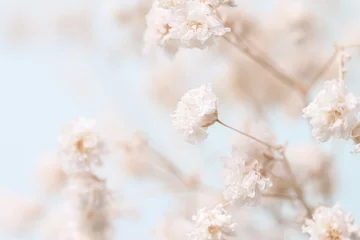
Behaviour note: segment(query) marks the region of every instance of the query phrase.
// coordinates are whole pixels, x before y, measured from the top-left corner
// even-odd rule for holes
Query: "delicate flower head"
[[[359,227],[354,224],[354,219],[350,213],[345,211],[338,206],[340,205],[336,205],[332,207],[319,206],[315,211],[313,215],[312,219],[307,219],[303,227],[303,232],[310,234],[310,240],[354,240],[358,239]]]
[[[353,94],[347,90],[343,82],[335,79],[326,82],[323,90],[320,91],[313,102],[303,109],[304,117],[307,118],[311,118],[310,123],[312,127],[312,133],[318,142],[325,142],[331,139],[344,139],[346,140],[350,138],[352,129],[357,125],[357,114],[360,108],[359,99]]]
[[[263,192],[272,186],[272,183],[270,179],[265,177],[262,173],[263,169],[260,162],[256,160],[247,160],[233,153],[232,157],[223,158],[225,170],[223,171],[225,188],[224,193],[224,198],[227,200],[240,200],[242,204],[247,205],[258,205],[261,201],[261,197]]]
[[[174,12],[174,20],[171,24],[171,29],[170,33],[172,38],[179,39],[182,45],[188,48],[198,48],[203,49],[213,44],[214,38],[216,36],[221,36],[228,32],[230,32],[230,28],[226,28],[223,24],[217,17],[214,9],[207,5],[200,2],[190,2],[187,6],[187,8],[179,9]]]
[[[183,6],[186,2],[186,0],[157,0],[156,3],[158,7],[159,5],[159,7],[167,9],[172,8],[178,8]]]
[[[145,54],[150,52],[157,46],[163,47],[166,52],[170,54],[175,53],[178,49],[179,45],[178,40],[171,38],[170,32],[172,28],[171,24],[173,20],[173,12],[169,9],[159,7],[154,3],[152,7],[146,17],[147,28],[144,34],[144,48],[143,50]]]
[[[228,4],[232,6],[234,5],[233,1],[231,0],[200,0],[201,3],[206,4],[210,6],[215,8],[219,7],[219,6],[224,4]]]
[[[91,213],[102,210],[109,205],[110,195],[106,185],[105,181],[100,179],[94,175],[87,172],[83,172],[69,177],[67,190],[67,195],[72,203],[72,205],[79,209],[85,210]]]
[[[218,116],[217,107],[217,98],[213,92],[211,84],[207,84],[195,89],[190,90],[182,97],[180,102],[177,104],[177,108],[174,113],[171,115],[175,129],[179,132],[183,133],[184,136],[187,141],[194,144],[199,143],[206,139],[207,135],[206,131],[209,126],[216,122]]]
[[[197,223],[195,229],[192,233],[189,234],[191,240],[223,240],[227,236],[234,233],[236,223],[232,222],[232,217],[224,208],[222,204],[218,204],[215,208],[211,209],[203,208],[199,210],[197,214],[193,216],[193,220]]]
[[[58,139],[59,150],[61,155],[67,159],[67,163],[66,168],[69,169],[81,170],[90,168],[93,165],[101,165],[101,156],[104,152],[104,144],[98,133],[95,129],[96,121],[88,119],[83,118],[79,118],[78,120],[71,122],[64,126],[60,135]]]

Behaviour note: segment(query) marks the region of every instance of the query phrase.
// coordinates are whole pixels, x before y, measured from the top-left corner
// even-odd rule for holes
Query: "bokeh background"
[[[229,143],[234,133],[219,126],[212,127],[207,141],[199,147],[184,143],[180,136],[174,133],[169,115],[174,110],[161,103],[167,99],[154,98],[153,81],[149,77],[153,66],[152,61],[141,55],[141,43],[135,35],[141,33],[143,26],[136,23],[136,15],[130,25],[118,23],[117,12],[130,10],[138,2],[121,0],[0,0],[0,103],[1,115],[0,134],[1,158],[0,179],[1,195],[13,194],[25,197],[41,197],[36,180],[35,168],[41,156],[56,151],[56,142],[61,126],[66,122],[81,116],[96,118],[106,124],[109,119],[118,121],[122,130],[113,128],[114,133],[121,134],[141,129],[151,138],[151,143],[184,169],[193,170],[204,167],[203,180],[221,188],[221,178],[218,171],[221,167],[220,157],[229,153]],[[172,208],[173,201],[165,194],[151,194],[159,189],[155,184],[130,181],[123,177],[120,168],[117,175],[113,170],[109,179],[111,185],[126,196],[127,200],[135,205],[139,216],[121,219],[116,224],[118,238],[151,239],[151,230],[159,219]],[[328,31],[319,28],[319,33],[326,41],[324,56],[330,56],[333,51],[332,44],[344,41],[360,44],[360,29],[359,18],[360,2],[355,0],[319,0],[308,3],[316,6],[321,25]],[[343,208],[352,212],[356,219],[360,219],[360,193],[358,189],[360,164],[359,157],[348,154],[352,147],[340,141],[322,145],[336,156],[337,186],[333,201],[341,204]],[[300,118],[294,119],[286,115],[282,108],[276,106],[266,109],[266,115],[272,129],[276,134],[279,144],[288,141],[290,145],[312,141],[308,124]],[[190,53],[194,58],[189,65],[199,66],[200,70],[189,72],[189,78],[183,80],[184,86],[175,80],[160,90],[165,91],[172,87],[182,94],[188,88],[197,87],[200,83],[217,81],[221,76],[221,70],[215,69],[216,75],[208,74],[201,65],[215,66],[216,55],[195,50]],[[240,103],[228,100],[224,94],[220,94],[220,114],[229,124],[236,125],[240,119],[248,117],[248,111]],[[261,19],[270,16],[275,7],[297,1],[254,1],[238,1],[238,6]],[[360,95],[358,64],[360,56],[355,54],[349,66],[348,85],[350,90]],[[37,230],[23,235],[11,234],[1,227],[0,239],[8,240],[17,239],[27,240],[40,238]],[[221,85],[217,85],[217,91],[223,92]],[[291,15],[292,8],[283,8]],[[2,205],[0,212],[7,207]],[[164,65],[156,66],[161,69]]]

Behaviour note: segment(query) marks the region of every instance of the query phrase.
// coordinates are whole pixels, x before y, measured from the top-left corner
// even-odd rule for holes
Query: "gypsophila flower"
[[[217,36],[223,36],[225,33],[230,32],[230,28],[226,28],[223,24],[217,17],[215,12],[213,8],[206,4],[200,2],[190,1],[187,6],[187,8],[177,9],[174,13],[174,20],[171,24],[171,29],[170,33],[171,37],[175,39],[179,39],[182,45],[188,48],[198,48],[202,49],[206,48],[214,43],[214,38]]]
[[[194,144],[199,143],[206,139],[207,135],[206,131],[208,126],[212,125],[216,121],[218,117],[217,106],[217,98],[213,92],[211,84],[207,84],[195,89],[190,90],[182,97],[180,102],[177,104],[177,108],[172,116],[171,114],[173,125],[177,131],[182,133],[187,141]]]
[[[312,219],[307,219],[302,229],[304,233],[308,233],[310,236],[310,240],[353,240],[358,239],[359,227],[354,224],[354,219],[350,213],[345,211],[338,206],[340,205],[336,205],[330,208],[323,206],[318,207],[313,214]]]
[[[162,8],[154,4],[153,5],[146,17],[147,28],[144,34],[144,46],[143,53],[147,54],[152,51],[154,47],[159,46],[164,48],[165,52],[171,54],[175,53],[178,49],[179,45],[179,41],[171,38],[170,33],[171,28],[172,30],[171,24],[173,17],[173,13],[171,10]]]
[[[262,171],[262,167],[258,160],[244,159],[241,155],[237,155],[234,151],[231,157],[223,158],[224,166],[224,172],[223,170],[225,187],[224,194],[224,198],[227,200],[239,200],[242,204],[250,206],[256,205],[261,202],[261,197],[263,192],[272,186],[272,183],[270,179],[263,176]]]
[[[95,129],[96,121],[90,119],[80,118],[78,120],[71,122],[64,126],[60,135],[58,139],[59,151],[61,156],[67,160],[65,168],[69,170],[71,169],[80,170],[87,169],[94,165],[101,165],[101,157],[104,152],[104,144],[99,134]]]
[[[212,7],[216,8],[220,6],[221,5],[226,4],[233,5],[233,4],[232,0],[200,0],[201,3],[209,5]]]
[[[162,8],[168,9],[169,8],[177,8],[181,7],[185,4],[186,0],[157,0],[156,2],[157,6],[161,7]]]
[[[88,172],[83,172],[70,176],[68,180],[68,185],[66,189],[66,193],[73,205],[78,209],[82,209],[87,211],[94,212],[105,209],[104,208],[108,205],[110,197],[105,181]]]
[[[235,224],[232,220],[232,217],[224,208],[223,204],[218,204],[214,209],[210,209],[204,208],[200,209],[196,215],[194,215],[192,219],[196,222],[195,230],[189,234],[191,240],[223,240],[227,235],[234,234],[236,222]]]
[[[335,79],[325,82],[324,89],[320,91],[313,102],[303,109],[303,116],[310,119],[310,123],[312,127],[312,133],[318,142],[325,142],[331,139],[344,139],[346,140],[350,138],[352,129],[357,125],[357,115],[360,108],[359,99],[353,94],[347,90],[343,82]]]

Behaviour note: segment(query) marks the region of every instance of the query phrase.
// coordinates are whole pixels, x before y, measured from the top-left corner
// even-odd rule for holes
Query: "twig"
[[[224,39],[239,50],[245,54],[254,61],[270,73],[275,77],[281,81],[286,85],[299,91],[303,94],[306,94],[306,88],[300,84],[295,80],[286,75],[276,68],[273,63],[270,63],[269,60],[266,60],[258,54],[254,53],[251,49],[256,49],[260,54],[261,52],[257,47],[250,45],[243,40],[239,43],[235,43],[228,38],[227,36],[224,36]]]
[[[267,146],[269,148],[276,150],[279,148],[275,146],[273,146],[270,144],[265,142],[250,135],[244,132],[234,128],[224,123],[218,119],[217,121],[216,119],[217,122],[226,127],[232,130],[249,138],[258,142],[263,145]]]
[[[309,217],[312,211],[311,209],[306,202],[303,196],[303,194],[302,190],[297,182],[297,181],[294,175],[288,160],[286,156],[284,151],[280,151],[282,157],[283,163],[285,170],[287,173],[291,182],[291,184],[294,190],[297,195],[298,199],[306,210],[307,214]]]
[[[315,75],[312,79],[308,87],[307,88],[307,92],[309,92],[309,91],[313,86],[322,76],[330,67],[332,65],[338,54],[338,49],[336,49],[331,56],[326,62],[323,66]]]

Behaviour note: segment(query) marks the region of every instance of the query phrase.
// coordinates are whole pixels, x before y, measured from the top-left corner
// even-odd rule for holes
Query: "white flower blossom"
[[[303,227],[303,232],[310,234],[310,240],[353,240],[358,239],[359,227],[354,224],[354,219],[350,213],[345,211],[338,206],[340,205],[336,205],[332,207],[319,206],[315,211],[313,215],[312,219],[307,219]]]
[[[217,107],[217,98],[213,92],[211,84],[207,84],[195,89],[190,90],[182,97],[180,102],[177,104],[177,108],[172,116],[171,114],[173,125],[177,131],[182,133],[187,141],[194,144],[199,143],[206,139],[207,135],[206,131],[209,126],[216,122],[218,116]]]
[[[179,39],[182,45],[188,48],[198,48],[203,49],[213,44],[215,36],[223,36],[225,33],[230,32],[230,28],[226,28],[223,24],[217,17],[214,9],[207,5],[199,2],[192,2],[187,5],[187,8],[177,9],[174,13],[174,21],[170,24],[171,28],[170,33],[172,38]]]
[[[228,4],[232,6],[234,5],[233,1],[231,0],[200,0],[200,2],[201,2],[215,8],[219,7],[219,6],[224,4]]]
[[[153,49],[157,46],[163,47],[165,51],[170,54],[174,54],[178,49],[179,45],[178,40],[171,38],[170,33],[171,28],[172,30],[171,24],[173,17],[173,11],[156,6],[154,3],[146,18],[147,27],[144,36],[144,47],[143,52],[146,54],[150,53]]]
[[[91,212],[94,212],[105,209],[109,204],[110,195],[105,183],[105,181],[100,179],[94,175],[87,172],[83,172],[69,177],[67,190],[66,188],[67,195],[72,203],[73,206],[80,210],[83,210]]]
[[[360,108],[359,99],[353,94],[347,90],[343,82],[335,79],[326,82],[323,90],[320,91],[313,102],[303,109],[304,117],[306,118],[310,118],[310,123],[312,127],[312,133],[318,142],[325,142],[331,139],[344,139],[346,140],[350,138],[352,129],[357,125],[357,114]]]
[[[235,224],[232,220],[232,217],[224,208],[222,204],[218,204],[215,208],[211,209],[203,208],[199,210],[197,214],[193,216],[193,220],[197,223],[195,229],[192,233],[189,234],[191,240],[223,240],[227,235],[234,234],[236,222]]]
[[[262,172],[262,167],[258,160],[249,160],[245,159],[241,156],[239,156],[234,152],[231,157],[223,158],[225,168],[223,173],[224,175],[224,185],[225,183],[224,198],[227,200],[240,200],[242,204],[251,206],[252,205],[258,205],[261,201],[261,197],[263,192],[272,186],[272,183],[270,179],[263,176]]]
[[[158,7],[159,5],[159,7],[167,9],[172,8],[178,8],[183,6],[186,2],[186,0],[157,0],[156,3]]]
[[[58,140],[59,149],[61,156],[67,159],[67,163],[66,168],[69,169],[81,170],[90,168],[93,165],[101,165],[101,156],[104,152],[104,144],[98,132],[95,131],[96,121],[83,118],[81,118],[64,126]]]

